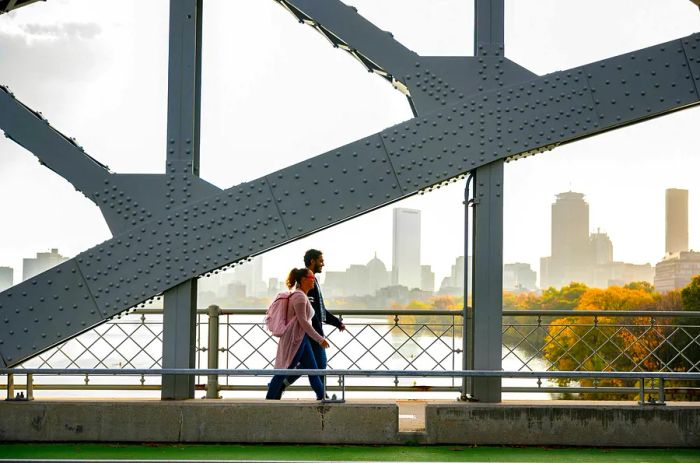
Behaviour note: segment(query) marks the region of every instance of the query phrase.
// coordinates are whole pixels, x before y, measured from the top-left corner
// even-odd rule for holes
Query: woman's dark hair
[[[318,250],[314,249],[310,249],[305,253],[304,258],[304,263],[307,268],[310,264],[311,260],[317,260],[322,254],[322,252]]]
[[[300,283],[301,279],[305,277],[310,271],[306,268],[293,268],[290,272],[287,278],[286,282],[287,288],[292,289],[296,285]]]

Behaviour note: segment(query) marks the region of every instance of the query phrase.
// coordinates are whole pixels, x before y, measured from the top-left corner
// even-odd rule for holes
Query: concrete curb
[[[425,442],[430,444],[507,445],[550,445],[604,447],[700,447],[700,405],[643,406],[620,403],[595,402],[581,405],[575,403],[550,405],[472,404],[426,405],[426,431]]]

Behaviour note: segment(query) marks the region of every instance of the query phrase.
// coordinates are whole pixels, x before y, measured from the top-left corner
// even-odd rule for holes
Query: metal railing
[[[558,371],[650,372],[700,372],[700,312],[522,311],[503,311],[503,369],[515,372]],[[462,310],[349,310],[333,311],[343,318],[348,329],[342,333],[332,329],[327,334],[332,345],[329,351],[329,366],[331,370],[386,371],[455,371],[462,363],[461,336]],[[161,367],[162,337],[162,310],[141,309],[111,321],[63,344],[20,366],[26,369],[69,369],[75,372],[72,378],[42,376],[44,381],[33,385],[34,389],[156,391],[160,388],[159,378],[147,376],[106,378],[97,371],[116,368],[132,371],[151,370]],[[223,310],[214,306],[198,312],[197,367],[222,368],[227,371],[267,370],[273,367],[277,340],[265,330],[263,320],[264,309],[245,309]],[[613,381],[594,376],[585,378],[536,376],[508,376],[523,379],[520,383],[504,383],[503,393],[637,393],[638,383],[616,376]],[[461,382],[455,375],[431,375],[419,384],[409,375],[381,375],[382,380],[353,375],[344,389],[360,391],[420,391],[455,392],[460,390]],[[267,382],[247,375],[225,375],[222,382],[217,375],[208,375],[205,382],[198,374],[197,389],[207,391],[207,397],[218,397],[221,391],[263,390]],[[682,385],[687,394],[695,394],[697,389]]]

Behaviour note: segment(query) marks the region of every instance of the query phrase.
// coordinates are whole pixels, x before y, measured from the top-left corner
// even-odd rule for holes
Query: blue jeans
[[[312,343],[307,335],[305,335],[297,352],[288,368],[316,369],[318,368],[314,352],[313,345],[318,343]],[[275,375],[269,384],[266,399],[279,400],[286,386],[287,385],[299,378],[299,376],[293,376]],[[309,381],[312,388],[316,394],[316,399],[321,400],[325,397],[324,384],[319,376],[309,376]]]
[[[314,341],[309,338],[309,343],[313,352],[314,357],[316,362],[317,368],[322,369],[326,369],[327,365],[327,361],[326,350],[318,343]],[[299,376],[287,376],[283,382],[283,389],[292,384],[301,377]]]

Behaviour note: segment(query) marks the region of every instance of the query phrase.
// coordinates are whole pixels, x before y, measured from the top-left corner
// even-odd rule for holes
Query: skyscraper
[[[584,281],[589,278],[591,260],[589,238],[589,207],[585,200],[583,194],[569,191],[557,195],[556,201],[552,204],[551,241],[551,257],[541,265],[541,287],[545,288],[551,286],[559,287],[565,285],[574,280]]]
[[[0,267],[0,292],[13,286],[13,276],[14,272],[11,267]]]
[[[23,280],[26,280],[47,270],[69,259],[59,254],[58,249],[53,248],[50,252],[36,254],[36,258],[27,258],[23,259]]]
[[[591,257],[594,264],[597,265],[610,264],[613,260],[613,247],[612,242],[607,234],[600,232],[599,228],[598,231],[590,235]]]
[[[421,219],[420,210],[401,208],[394,208],[393,213],[392,267],[392,284],[407,286],[409,289],[421,287],[420,244]]]
[[[666,254],[688,251],[689,236],[688,227],[688,190],[680,189],[666,189],[665,233],[666,245],[665,250]]]

